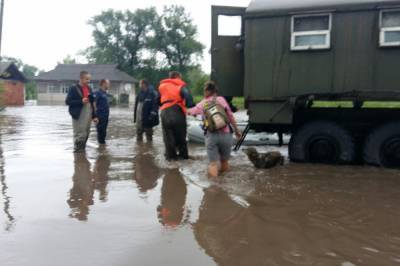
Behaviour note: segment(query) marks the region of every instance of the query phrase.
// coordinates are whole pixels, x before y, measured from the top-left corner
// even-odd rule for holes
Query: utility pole
[[[2,44],[2,36],[3,22],[4,6],[4,0],[1,0],[0,9],[0,61],[2,58],[1,52]]]

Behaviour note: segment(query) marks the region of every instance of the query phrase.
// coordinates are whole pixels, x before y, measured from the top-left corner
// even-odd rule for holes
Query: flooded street
[[[203,145],[192,145],[189,152],[197,159],[186,162],[169,163],[164,160],[160,128],[157,129],[154,144],[139,144],[135,142],[131,111],[127,109],[113,109],[109,130],[108,147],[98,148],[93,130],[86,154],[74,155],[72,151],[72,126],[66,107],[48,107],[30,106],[22,108],[9,108],[0,114],[0,266],[68,266],[72,265],[93,266],[161,265],[165,266],[186,265],[200,266],[215,265],[229,266],[322,265],[352,266],[357,265],[400,265],[400,171],[363,167],[286,164],[271,170],[255,170],[242,152],[234,154],[232,171],[224,176],[221,183],[210,183],[206,176],[207,159]],[[287,154],[286,147],[280,150]]]

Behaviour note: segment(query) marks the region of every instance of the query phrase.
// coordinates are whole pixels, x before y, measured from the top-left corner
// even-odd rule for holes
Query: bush
[[[193,96],[202,96],[203,94],[204,84],[210,79],[209,75],[205,74],[199,67],[197,67],[188,71],[187,76],[186,78],[188,83],[188,87],[190,90]]]

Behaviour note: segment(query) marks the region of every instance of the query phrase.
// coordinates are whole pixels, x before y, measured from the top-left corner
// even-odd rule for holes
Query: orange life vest
[[[166,79],[161,81],[159,88],[161,107],[159,109],[164,110],[171,107],[175,105],[178,105],[182,110],[186,115],[186,105],[185,101],[182,97],[181,95],[181,91],[186,85],[186,83],[180,79]]]

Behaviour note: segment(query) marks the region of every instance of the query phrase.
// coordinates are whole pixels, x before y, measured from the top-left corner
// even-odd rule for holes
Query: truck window
[[[242,28],[242,17],[240,16],[233,16],[219,15],[218,18],[218,36],[241,36]]]
[[[384,47],[385,46],[400,46],[400,10],[388,10],[384,11],[381,11],[380,16],[380,46]]]
[[[291,38],[291,50],[307,50],[326,49],[330,48],[332,18],[331,14],[320,14],[316,15],[297,15],[292,17]]]

